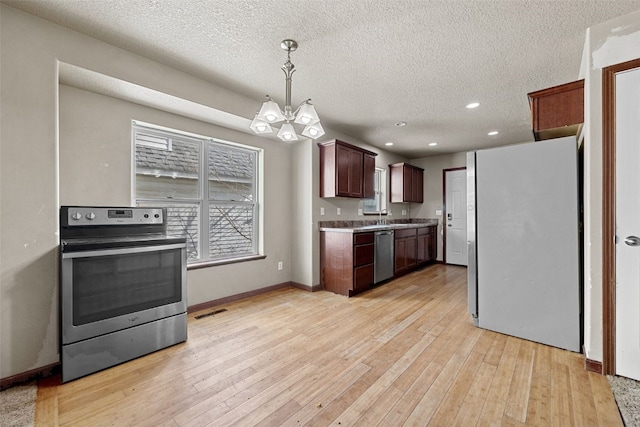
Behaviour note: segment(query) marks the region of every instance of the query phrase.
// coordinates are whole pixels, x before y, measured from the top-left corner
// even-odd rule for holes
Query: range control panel
[[[119,208],[103,207],[66,207],[67,212],[66,221],[68,226],[96,226],[146,224],[164,224],[164,209],[160,208],[130,207]]]

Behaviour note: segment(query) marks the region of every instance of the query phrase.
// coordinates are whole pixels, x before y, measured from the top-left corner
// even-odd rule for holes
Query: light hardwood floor
[[[124,364],[60,386],[58,376],[40,381],[36,409],[36,425],[121,426],[222,426],[227,425],[300,426],[351,426],[457,426],[521,425],[544,426],[623,426],[606,377],[585,371],[581,355],[476,328],[466,310],[466,268],[434,265],[397,279],[351,299],[324,291],[311,293],[295,289],[284,289],[224,306],[228,311],[198,320],[193,316],[213,309],[189,315],[189,341]]]

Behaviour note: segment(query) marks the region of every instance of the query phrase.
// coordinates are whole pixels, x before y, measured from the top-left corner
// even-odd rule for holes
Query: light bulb
[[[260,126],[257,126],[258,131],[263,132],[266,130],[266,126],[262,125],[258,125]]]
[[[272,114],[269,114],[265,116],[265,119],[270,122],[271,122],[275,121],[276,117],[276,116]]]
[[[310,117],[306,116],[302,116],[300,120],[302,121],[302,123],[306,125],[310,123],[312,119]]]
[[[298,140],[298,138],[294,128],[293,127],[289,122],[286,122],[281,128],[277,135],[281,140],[286,141],[293,141]]]
[[[310,135],[315,136],[318,134],[318,130],[314,128],[311,128],[309,131]]]

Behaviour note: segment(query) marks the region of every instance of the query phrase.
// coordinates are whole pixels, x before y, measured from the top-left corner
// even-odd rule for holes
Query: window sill
[[[266,258],[266,255],[253,255],[249,256],[227,259],[196,262],[187,265],[187,270],[192,270],[209,267],[216,266],[238,263],[257,260],[264,259]]]

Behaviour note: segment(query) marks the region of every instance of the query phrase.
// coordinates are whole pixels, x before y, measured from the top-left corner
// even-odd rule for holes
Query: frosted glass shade
[[[315,123],[319,122],[319,118],[315,109],[314,106],[307,101],[300,106],[296,115],[295,123],[300,124],[307,125],[311,125]]]
[[[292,124],[288,122],[284,124],[283,124],[280,130],[277,135],[280,139],[286,142],[294,141],[298,141],[298,137]]]
[[[258,114],[259,118],[266,121],[270,123],[275,123],[286,120],[284,116],[281,112],[279,105],[273,100],[270,99],[264,102]]]
[[[264,134],[271,133],[274,131],[273,130],[268,122],[262,119],[256,114],[251,124],[250,123],[250,128],[257,134]]]
[[[325,134],[325,132],[320,123],[321,122],[317,122],[317,123],[310,125],[306,126],[302,132],[302,135],[312,139],[316,139]]]

